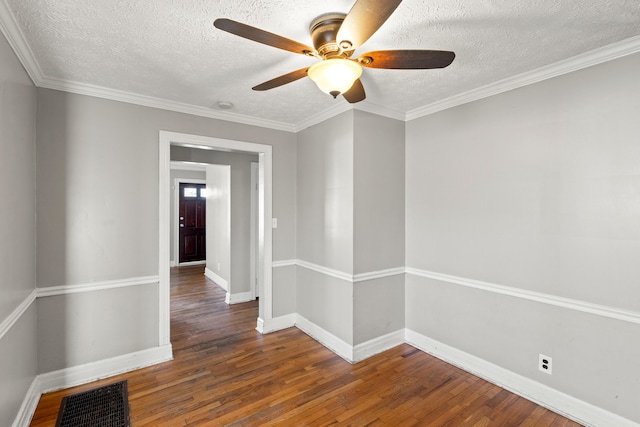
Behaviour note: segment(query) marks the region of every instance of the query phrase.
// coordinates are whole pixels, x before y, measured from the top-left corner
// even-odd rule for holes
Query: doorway
[[[164,131],[159,131],[159,299],[159,345],[170,345],[170,244],[170,199],[169,195],[170,181],[170,150],[172,145],[197,148],[258,154],[258,263],[259,315],[257,321],[257,329],[261,332],[272,330],[273,309],[272,300],[272,230],[270,226],[272,221],[272,147],[267,145]]]
[[[194,263],[201,263],[206,260],[206,184],[186,183],[182,182],[179,184],[178,213],[178,252],[179,264]]]

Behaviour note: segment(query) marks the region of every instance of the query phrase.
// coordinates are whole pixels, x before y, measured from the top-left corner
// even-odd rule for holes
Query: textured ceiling
[[[308,26],[315,17],[327,12],[348,12],[355,0],[304,1],[284,0],[230,0],[0,0],[5,2],[45,79],[87,85],[217,110],[217,101],[234,103],[233,114],[295,125],[317,114],[347,102],[340,97],[335,100],[321,92],[306,78],[266,92],[251,91],[252,86],[277,76],[312,64],[314,59],[259,44],[218,30],[211,25],[215,18],[227,17],[311,45]],[[404,0],[378,32],[356,51],[356,55],[371,50],[394,49],[434,49],[455,51],[457,59],[446,69],[409,71],[365,69],[362,79],[367,95],[367,103],[404,115],[423,106],[626,39],[640,35],[640,3],[636,0],[598,1],[566,0]]]

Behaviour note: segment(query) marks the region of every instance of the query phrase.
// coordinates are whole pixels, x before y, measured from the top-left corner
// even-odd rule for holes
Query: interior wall
[[[36,89],[3,35],[0,34],[0,180],[0,199],[2,203],[0,210],[0,425],[11,425],[18,412],[23,399],[37,372],[36,314],[35,305],[22,305],[31,301],[35,286],[35,152],[36,130]]]
[[[158,179],[159,131],[163,130],[272,145],[274,160],[274,188],[280,187],[286,197],[295,197],[289,168],[296,168],[283,161],[295,147],[295,134],[85,96],[38,88],[37,166],[37,282],[40,287],[127,280],[158,275]],[[123,293],[115,289],[104,291],[99,298],[86,298],[86,312],[104,312],[108,306],[134,310],[122,313],[109,325],[93,334],[90,328],[93,323],[70,312],[73,306],[68,294],[51,297],[63,300],[50,302],[57,310],[43,310],[39,323],[53,329],[67,331],[67,343],[63,346],[40,344],[38,352],[51,369],[63,369],[76,360],[93,361],[96,354],[102,359],[137,351],[150,345],[149,338],[158,346],[158,286],[130,286],[125,297],[134,304],[123,304]],[[296,250],[286,247],[287,241],[274,242],[274,254],[285,253]],[[108,339],[116,329],[126,346],[112,346]],[[153,322],[127,322],[139,316]]]
[[[354,116],[354,274],[366,273],[404,266],[405,250],[405,122],[361,111],[355,110]]]
[[[349,275],[353,273],[353,113],[350,111],[304,130],[298,134],[297,186],[297,258],[325,270],[335,270]],[[353,285],[350,281],[337,279],[323,272],[302,267],[297,267],[297,312],[308,320],[348,343],[353,344]]]
[[[232,212],[231,201],[232,197],[231,186],[231,171],[229,165],[206,165],[207,194],[208,192],[206,216],[207,232],[206,237],[207,255],[206,268],[212,271],[218,276],[225,280],[226,284],[219,283],[230,293],[232,293],[231,285],[233,276],[231,266],[232,250],[231,252],[232,240],[231,220]]]
[[[354,274],[369,274],[391,269],[403,271],[405,254],[405,122],[361,111],[354,110],[354,192],[354,237],[353,250]],[[360,344],[404,328],[404,274],[354,282],[354,344]]]
[[[640,122],[637,115],[640,110],[640,53],[408,122],[406,144],[406,267],[428,274],[408,274],[406,286],[406,325],[409,329],[592,404],[640,423],[638,363],[640,359],[640,325],[572,308],[563,308],[526,298],[531,292],[606,307],[609,312],[620,309],[640,314],[640,269],[636,266],[640,255]],[[471,280],[510,287],[521,297],[508,296],[438,278],[431,273],[452,275],[464,284]],[[552,376],[537,370],[538,353],[553,357]]]

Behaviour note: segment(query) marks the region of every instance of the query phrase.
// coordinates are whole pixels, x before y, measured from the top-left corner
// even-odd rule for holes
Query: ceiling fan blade
[[[402,0],[357,0],[345,18],[337,34],[336,42],[340,43],[347,40],[351,46],[348,50],[356,48],[360,46],[370,38],[390,16],[398,6]]]
[[[263,91],[275,88],[292,82],[300,79],[307,76],[308,67],[285,74],[263,83],[256,86],[251,89],[258,91]]]
[[[455,57],[455,53],[450,51],[428,50],[383,50],[381,51],[374,51],[365,53],[358,58],[359,63],[365,67],[371,68],[394,69],[427,69],[444,68],[451,64]]]
[[[357,79],[349,90],[343,94],[344,98],[350,103],[356,103],[364,100],[366,97],[364,88],[360,79]]]
[[[315,49],[303,44],[275,34],[244,24],[224,18],[214,20],[214,26],[219,29],[241,37],[274,47],[296,53],[307,55],[311,55],[315,53]]]

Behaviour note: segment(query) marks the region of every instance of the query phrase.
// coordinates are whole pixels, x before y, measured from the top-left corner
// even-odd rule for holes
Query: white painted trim
[[[406,114],[403,112],[389,108],[389,107],[373,103],[367,100],[366,100],[353,105],[353,109],[367,112],[381,116],[390,118],[402,121],[406,121]]]
[[[296,326],[297,313],[292,313],[274,318],[267,322],[262,319],[258,318],[256,330],[262,334],[265,334]]]
[[[221,288],[226,291],[228,291],[229,290],[228,283],[225,279],[218,275],[210,269],[209,268],[205,268],[205,276],[211,280]]]
[[[259,296],[258,279],[257,270],[259,269],[258,262],[259,243],[258,234],[258,206],[259,202],[258,198],[259,172],[259,164],[256,162],[250,162],[250,219],[250,287],[252,296],[252,300]]]
[[[2,339],[5,335],[15,324],[30,307],[35,300],[38,295],[37,289],[34,289],[0,324],[0,339]]]
[[[227,292],[226,295],[225,299],[225,303],[229,304],[229,305],[247,302],[254,300],[256,298],[252,298],[252,296],[251,292],[234,293],[234,294]]]
[[[308,118],[300,122],[294,126],[294,131],[299,132],[305,129],[325,121],[339,115],[352,109],[352,107],[349,103],[345,102],[339,102],[334,106],[319,112]]]
[[[29,426],[34,415],[42,393],[41,389],[42,389],[40,380],[37,375],[32,382],[23,400],[20,408],[11,427],[29,427]]]
[[[191,266],[202,265],[206,265],[206,260],[202,260],[200,261],[194,261],[176,264],[175,263],[174,261],[171,261],[171,266],[174,267],[182,267]]]
[[[279,261],[273,261],[272,263],[272,267],[274,268],[278,268],[292,266],[296,266],[297,264],[297,260],[283,260]]]
[[[169,214],[170,148],[173,143],[184,146],[197,146],[210,149],[241,151],[259,154],[259,234],[260,238],[259,257],[258,285],[260,290],[259,309],[259,317],[267,321],[272,318],[272,228],[264,226],[272,223],[273,149],[271,145],[261,144],[165,131],[159,131],[159,249],[158,253],[159,271],[159,345],[170,344],[170,290],[169,286],[170,240]]]
[[[640,52],[640,35],[572,57],[562,61],[492,83],[472,90],[407,112],[405,120],[408,121],[461,105],[502,93],[511,90],[526,86],[596,65],[635,53]]]
[[[38,376],[41,388],[40,391],[44,393],[87,383],[160,363],[173,359],[172,348],[170,344],[158,347],[152,348],[86,364],[67,368],[39,375]]]
[[[215,110],[210,108],[133,93],[84,83],[66,81],[49,77],[45,77],[35,84],[41,87],[100,98],[155,108],[209,118],[284,131],[295,132],[295,126],[287,123],[253,117],[231,112]]]
[[[357,345],[353,349],[353,362],[356,363],[370,357],[405,343],[405,329],[400,329],[400,330],[381,336]]]
[[[207,164],[205,163],[194,162],[180,161],[171,161],[170,164],[171,170],[196,171],[194,172],[206,172],[206,168]]]
[[[372,280],[384,278],[399,275],[405,275],[405,267],[397,267],[395,268],[382,270],[378,271],[374,271],[365,273],[361,273],[353,276],[353,282],[355,283]]]
[[[147,276],[143,277],[138,277],[116,280],[102,281],[82,284],[64,285],[60,286],[42,287],[37,288],[37,298],[55,296],[94,291],[115,289],[125,287],[145,285],[154,284],[158,284],[159,280],[159,276]]]
[[[158,215],[159,227],[159,247],[158,260],[159,278],[158,301],[159,305],[158,314],[158,338],[160,346],[170,344],[170,271],[169,260],[171,259],[170,252],[170,211],[171,207],[170,200],[170,150],[171,140],[165,135],[161,131],[159,135],[159,177],[158,181],[159,187],[159,211]]]
[[[638,427],[639,424],[561,392],[534,380],[520,375],[465,352],[420,334],[407,328],[405,335],[407,343],[446,362],[451,364],[551,410],[575,421],[588,426],[601,427],[613,426],[622,427]]]
[[[354,363],[354,347],[321,327],[313,323],[297,313],[296,318],[296,324],[295,326],[330,350],[350,363]]]
[[[405,267],[399,267],[377,271],[362,273],[354,275],[299,259],[294,260],[283,260],[272,263],[273,267],[282,267],[295,265],[301,267],[332,277],[349,282],[354,283],[383,278],[397,275],[401,275],[405,273]]]
[[[313,271],[332,277],[349,282],[353,282],[353,275],[344,272],[319,265],[306,261],[298,259],[296,261],[296,265],[307,269]]]
[[[206,179],[182,178],[174,178],[173,189],[173,212],[176,223],[169,225],[173,233],[174,241],[173,254],[174,260],[172,266],[185,266],[202,264],[206,264],[206,260],[193,262],[181,263],[179,260],[179,228],[180,228],[178,224],[179,220],[180,183],[191,184],[202,184],[206,185]],[[174,170],[174,163],[178,162],[171,162],[171,169]],[[206,167],[203,167],[200,171],[206,173]]]
[[[633,323],[640,324],[640,313],[632,311],[558,296],[501,285],[434,272],[406,267],[406,273],[417,276],[436,280],[505,295],[569,309]]]
[[[24,35],[16,21],[13,14],[4,0],[0,0],[0,29],[33,82],[36,86],[43,78],[43,74],[39,64]]]

